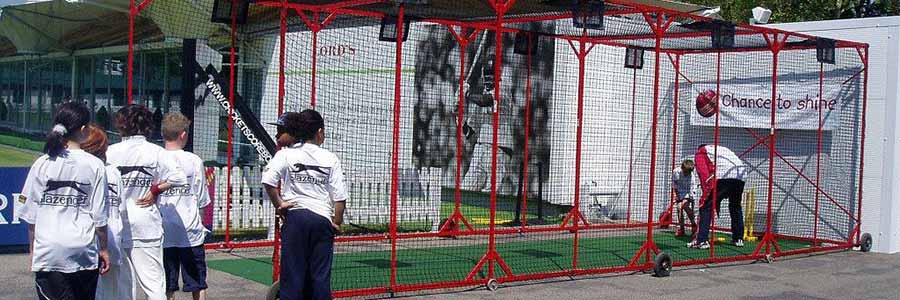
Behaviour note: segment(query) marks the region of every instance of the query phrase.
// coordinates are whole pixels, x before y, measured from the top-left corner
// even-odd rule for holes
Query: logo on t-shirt
[[[192,195],[190,185],[182,185],[178,186],[173,186],[161,194],[164,196],[188,196]]]
[[[155,169],[155,167],[141,166],[121,166],[117,167],[120,172],[122,176],[121,180],[124,187],[148,187],[152,185],[153,178],[153,174],[148,171],[148,169]],[[136,172],[136,175],[127,175]]]
[[[80,186],[87,186],[87,183],[79,183],[75,181],[60,181],[48,180],[46,189],[39,203],[41,205],[59,206],[68,207],[79,207],[87,204],[87,192],[83,190]],[[55,191],[57,193],[48,193]]]
[[[296,163],[290,167],[292,181],[299,183],[309,183],[321,185],[326,184],[331,170],[327,167],[309,165],[305,165],[301,163]]]
[[[108,184],[108,192],[107,197],[110,207],[117,207],[120,205],[121,201],[119,197],[119,195],[116,188],[118,186],[115,184]]]

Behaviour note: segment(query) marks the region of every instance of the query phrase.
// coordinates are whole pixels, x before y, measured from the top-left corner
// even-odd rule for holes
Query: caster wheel
[[[765,257],[765,259],[766,263],[770,263],[774,262],[775,259],[773,255],[771,254],[767,254]]]
[[[490,279],[486,284],[487,289],[491,291],[496,291],[499,287],[499,283],[495,280],[497,279]]]
[[[272,284],[272,285],[269,290],[266,297],[266,300],[275,300],[279,299],[279,293],[280,285],[278,281],[277,281]]]
[[[654,276],[659,277],[668,277],[672,269],[672,261],[669,255],[665,253],[661,253],[656,256],[653,270]]]
[[[859,248],[860,247],[860,252],[869,252],[871,249],[873,241],[872,238],[871,234],[867,233],[865,233],[861,236]]]

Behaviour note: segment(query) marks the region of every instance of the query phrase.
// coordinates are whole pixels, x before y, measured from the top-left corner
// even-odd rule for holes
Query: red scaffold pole
[[[397,286],[397,220],[399,177],[399,150],[400,128],[401,106],[401,89],[402,53],[404,29],[402,25],[404,21],[404,6],[400,4],[398,15],[396,45],[395,66],[393,126],[393,135],[391,165],[390,225],[389,230],[391,245],[391,250],[390,289],[395,290]]]

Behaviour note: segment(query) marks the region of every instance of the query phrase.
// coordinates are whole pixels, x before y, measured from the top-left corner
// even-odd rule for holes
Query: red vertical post
[[[231,0],[232,7],[230,40],[231,42],[230,52],[229,79],[229,105],[228,122],[227,126],[228,130],[227,160],[228,172],[227,176],[226,201],[226,227],[225,244],[227,248],[230,243],[230,214],[232,203],[232,188],[231,184],[232,170],[233,165],[232,161],[233,157],[233,122],[235,83],[235,74],[236,54],[235,50],[236,40],[236,0]]]
[[[524,231],[527,225],[527,209],[528,187],[528,173],[529,153],[530,133],[531,129],[530,125],[531,115],[531,111],[532,87],[531,83],[532,61],[532,43],[534,43],[533,37],[533,33],[528,33],[528,44],[526,62],[526,87],[525,96],[526,100],[525,115],[525,132],[524,136],[525,140],[524,145],[523,161],[521,173],[522,179],[522,186],[519,188],[522,190],[522,194],[521,227]]]
[[[676,168],[677,143],[678,117],[679,98],[680,86],[680,54],[676,54],[673,64],[675,75],[673,102],[673,123],[672,144],[671,151],[672,155],[671,162],[671,170]],[[673,207],[669,217],[674,221],[676,213],[681,214],[680,208],[674,207],[674,204],[676,195],[670,192],[670,203],[673,203]]]
[[[816,182],[814,216],[813,243],[812,245],[814,249],[819,246],[818,241],[818,224],[819,216],[820,194],[821,155],[822,149],[823,120],[822,115],[823,86],[824,84],[824,63],[820,62],[819,83],[819,102],[817,103],[818,113],[817,143],[816,162]]]
[[[279,76],[277,114],[276,118],[280,117],[283,112],[285,92],[285,76],[284,72],[285,64],[286,40],[287,22],[287,0],[282,0],[280,10],[280,32],[279,37],[280,41],[279,54]],[[273,265],[272,281],[275,282],[279,280],[280,274],[280,242],[281,238],[280,225],[280,219],[276,217],[274,221],[274,240],[273,255],[272,259]]]
[[[498,166],[497,160],[498,148],[499,121],[502,104],[501,94],[502,82],[502,61],[503,47],[502,49],[503,28],[502,13],[498,12],[496,21],[495,40],[495,51],[494,74],[495,83],[494,90],[494,99],[496,106],[493,115],[492,159],[491,166],[491,182],[490,205],[489,251],[496,254],[496,250],[495,237],[496,233],[495,224],[496,220],[497,177],[496,170]],[[488,259],[488,278],[494,278],[494,259]]]
[[[643,16],[654,33],[655,37],[655,45],[654,52],[655,56],[653,92],[653,101],[651,131],[651,147],[649,183],[649,194],[647,212],[646,237],[645,241],[635,255],[629,262],[628,266],[634,266],[643,256],[645,265],[651,263],[652,255],[661,252],[654,242],[653,233],[653,215],[655,192],[657,139],[659,107],[660,62],[661,49],[662,38],[675,18],[664,17],[662,13],[658,12],[651,16],[651,12],[642,12]]]
[[[779,33],[774,33],[770,41],[769,34],[765,35],[771,49],[773,57],[772,66],[772,102],[770,116],[769,149],[769,168],[767,192],[767,210],[766,231],[755,252],[758,253],[764,246],[766,255],[772,254],[772,248],[773,244],[777,248],[772,230],[773,217],[773,213],[772,209],[774,193],[774,164],[776,144],[776,110],[778,105],[777,100],[778,60],[778,56],[787,37],[785,34],[782,41],[779,37]]]
[[[281,0],[280,23],[280,32],[279,39],[280,37],[279,57],[278,98],[277,117],[283,113],[283,108],[285,93],[285,76],[284,72],[285,66],[286,38],[287,24],[287,0]]]
[[[717,51],[716,56],[716,96],[717,108],[715,114],[714,139],[713,164],[717,166],[717,161],[718,157],[717,153],[718,149],[720,132],[720,110],[719,105],[721,105],[720,99],[721,83],[721,51]],[[710,257],[715,257],[715,243],[716,239],[715,232],[715,222],[718,211],[716,210],[718,209],[716,204],[718,195],[718,185],[716,181],[712,187],[712,198],[708,200],[712,201],[712,212],[710,218],[710,237],[708,241],[710,245]],[[713,174],[717,181],[718,177]],[[737,233],[732,233],[733,235]]]
[[[400,127],[401,101],[401,87],[402,53],[404,29],[404,5],[399,5],[398,20],[396,24],[397,28],[395,63],[394,101],[393,122],[393,135],[391,165],[390,225],[389,226],[389,231],[391,242],[391,260],[390,283],[390,290],[395,290],[397,285],[397,219],[398,197],[399,175],[399,149]]]
[[[489,219],[489,240],[488,249],[486,253],[473,268],[467,276],[465,280],[472,280],[485,264],[487,264],[488,270],[487,279],[494,279],[495,264],[499,265],[504,272],[508,275],[514,274],[496,250],[496,216],[497,178],[496,170],[497,168],[498,141],[500,109],[502,106],[501,95],[500,91],[502,87],[502,65],[503,45],[502,41],[503,27],[503,15],[509,6],[499,1],[492,1],[491,4],[495,9],[497,13],[495,36],[495,50],[494,75],[495,80],[494,93],[494,98],[497,109],[494,110],[493,115],[492,153],[491,164],[491,185]],[[509,1],[510,6],[513,0]]]
[[[461,172],[463,145],[463,133],[465,106],[465,64],[466,52],[468,41],[464,38],[460,38],[459,43],[460,50],[459,67],[460,72],[459,79],[459,93],[458,102],[457,125],[456,169],[455,174],[454,213],[460,212],[461,204]],[[448,219],[448,223],[453,221],[453,216]],[[462,26],[460,29],[460,34],[464,35]]]
[[[464,151],[463,140],[463,131],[464,123],[463,119],[465,112],[465,61],[467,45],[475,36],[478,30],[474,30],[470,35],[466,35],[462,26],[459,33],[454,30],[452,25],[448,25],[448,29],[459,44],[459,74],[457,122],[456,161],[454,199],[454,210],[448,217],[439,230],[443,235],[449,235],[447,232],[457,231],[460,223],[464,224],[468,230],[474,230],[465,218],[460,211],[461,205],[461,166],[463,158],[461,153]]]
[[[655,195],[656,165],[657,159],[657,135],[659,111],[659,94],[660,72],[660,59],[662,38],[670,23],[663,25],[663,18],[662,14],[657,14],[656,19],[656,25],[654,29],[655,35],[655,54],[654,81],[653,102],[651,130],[651,151],[650,164],[649,185],[648,210],[647,219],[646,246],[648,247],[645,251],[646,262],[651,262],[651,250],[657,253],[659,252],[655,245],[653,237],[653,214]]]
[[[586,46],[586,29],[583,29],[582,37],[579,41],[579,47],[577,53],[579,65],[578,85],[577,106],[576,148],[575,167],[575,180],[574,205],[573,209],[576,213],[572,220],[574,228],[573,254],[572,265],[572,269],[577,270],[578,266],[579,222],[580,224],[580,197],[581,175],[581,158],[582,146],[583,124],[583,110],[584,88],[585,62],[587,53]]]
[[[318,33],[320,29],[318,25],[319,19],[318,12],[313,12],[313,20],[316,25],[312,29],[312,59],[311,82],[311,86],[310,105],[313,110],[316,106],[317,70],[317,47]]]
[[[864,66],[863,89],[863,100],[862,119],[860,145],[860,168],[858,182],[858,202],[856,222],[857,222],[856,240],[859,244],[862,230],[861,225],[861,216],[863,193],[863,176],[865,149],[866,125],[867,104],[868,96],[869,62],[869,47],[867,44],[860,54]]]
[[[129,15],[128,50],[127,73],[127,81],[126,94],[127,104],[129,105],[133,103],[133,97],[132,93],[133,85],[133,74],[134,52],[134,20],[138,12],[138,10],[135,4],[135,0],[129,0]]]

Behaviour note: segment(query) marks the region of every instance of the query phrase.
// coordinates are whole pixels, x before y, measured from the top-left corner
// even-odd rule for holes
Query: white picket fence
[[[441,170],[437,168],[426,168],[419,170],[401,170],[398,203],[398,222],[426,224],[433,230],[437,230],[440,222],[441,184]],[[274,212],[260,182],[261,176],[259,167],[232,167],[231,172],[232,203],[230,215],[230,230],[242,230],[270,228],[274,223]],[[381,225],[388,224],[390,219],[390,203],[391,181],[389,174],[379,175],[346,173],[350,194],[344,221],[359,225]],[[224,230],[226,226],[226,211],[228,179],[226,167],[218,167],[213,169],[215,189],[213,213],[213,230]]]

